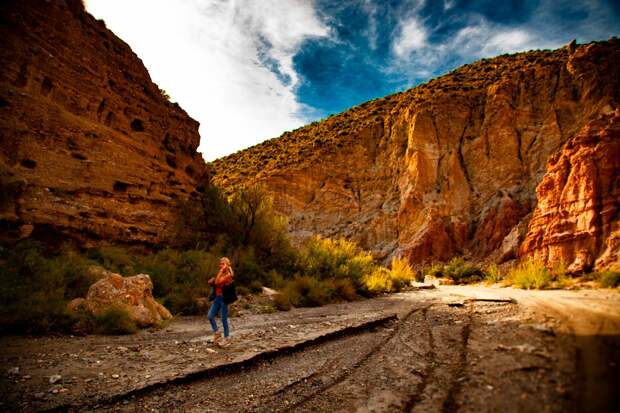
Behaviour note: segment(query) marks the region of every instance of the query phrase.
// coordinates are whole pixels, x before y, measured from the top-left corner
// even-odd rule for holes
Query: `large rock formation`
[[[570,264],[569,271],[574,272],[591,270],[594,266],[599,267],[617,266],[620,270],[620,191],[620,107],[613,113],[591,122],[576,136],[569,141],[562,150],[551,157],[548,164],[547,172],[536,189],[538,202],[529,225],[529,231],[521,247],[523,255],[531,255],[542,262],[551,262],[562,261]]]
[[[0,110],[0,180],[2,195],[0,199],[0,222],[3,233],[16,237],[55,235],[59,233],[76,237],[88,244],[101,240],[155,244],[172,241],[178,214],[174,202],[190,196],[205,177],[205,164],[196,150],[199,143],[198,124],[176,104],[169,102],[165,95],[151,80],[141,61],[127,45],[86,12],[80,0],[22,0],[4,2],[0,4]]]
[[[547,160],[561,151],[579,150],[570,148],[573,137],[591,122],[592,133],[607,143],[589,151],[599,153],[605,175],[618,177],[617,156],[611,152],[617,143],[617,116],[611,116],[620,101],[620,40],[613,40],[550,51],[535,51],[490,59],[471,64],[403,93],[372,101],[215,162],[215,181],[225,187],[259,181],[266,185],[278,210],[290,217],[292,235],[300,241],[312,233],[352,239],[385,259],[395,254],[407,256],[413,263],[440,261],[462,254],[478,260],[505,260],[536,251],[553,260],[561,255],[567,265],[574,265],[584,247],[589,250],[590,260],[604,266],[617,259],[617,252],[618,202],[617,183],[611,178],[597,177],[604,189],[581,190],[571,221],[579,222],[572,233],[564,224],[544,229],[550,221],[564,222],[564,212],[559,209],[562,181],[551,192],[536,188],[546,174],[555,174],[553,165],[547,167]],[[596,215],[581,231],[582,212]],[[561,234],[563,251],[575,252],[549,252]],[[578,159],[565,168],[585,169]],[[580,182],[570,183],[571,192],[580,188]],[[548,217],[551,210],[558,214],[557,219]],[[539,202],[548,206],[534,211]],[[521,241],[528,240],[520,250]]]
[[[69,309],[75,311],[82,308],[94,315],[99,315],[112,308],[121,308],[127,311],[128,316],[140,327],[149,327],[157,324],[172,317],[171,313],[162,305],[155,300],[152,294],[153,284],[148,274],[141,274],[129,277],[123,277],[118,274],[105,271],[103,277],[90,286],[86,298],[75,299],[68,304]]]

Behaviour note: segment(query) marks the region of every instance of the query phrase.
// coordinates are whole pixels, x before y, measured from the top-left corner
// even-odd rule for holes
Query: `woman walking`
[[[228,311],[228,305],[229,301],[224,296],[224,289],[233,283],[233,272],[230,261],[226,256],[220,259],[220,268],[216,276],[208,280],[208,284],[212,285],[214,291],[211,298],[213,302],[208,313],[208,317],[214,333],[214,342],[221,346],[225,346],[229,344]],[[224,334],[224,338],[220,343],[221,333],[218,329],[215,318],[220,310]]]

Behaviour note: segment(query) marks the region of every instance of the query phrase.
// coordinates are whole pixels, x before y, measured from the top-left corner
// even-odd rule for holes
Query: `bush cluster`
[[[566,277],[564,264],[560,262],[555,265],[550,269],[543,264],[530,257],[526,260],[521,262],[509,272],[506,278],[506,282],[518,288],[527,289],[535,289],[560,288],[566,284]]]
[[[399,291],[404,287],[414,281],[416,277],[413,271],[405,259],[393,258],[391,269],[379,266],[375,267],[373,271],[365,277],[365,286],[369,291],[374,293],[381,292],[394,292]]]
[[[445,277],[451,279],[456,284],[464,284],[480,282],[485,278],[485,273],[479,268],[468,262],[461,257],[455,257],[448,263],[444,265],[436,263],[424,270],[424,274],[435,277]]]
[[[606,288],[615,288],[620,286],[620,272],[616,271],[604,271],[602,272],[597,272],[592,274],[592,277],[599,282],[600,286]]]
[[[10,248],[0,248],[0,328],[4,331],[15,331],[31,333],[46,333],[57,330],[66,330],[73,321],[65,312],[66,301],[85,294],[92,281],[86,270],[90,261],[74,250],[64,247],[54,255],[48,257],[42,244],[31,241],[24,241]]]
[[[369,252],[361,250],[355,243],[342,239],[332,240],[317,236],[310,239],[300,254],[297,267],[298,273],[295,277],[284,284],[274,303],[277,309],[286,310],[293,307],[319,306],[330,302],[349,301],[357,299],[361,296],[369,296],[374,294],[399,291],[415,279],[415,274],[405,259],[394,258],[391,269],[377,265]]]

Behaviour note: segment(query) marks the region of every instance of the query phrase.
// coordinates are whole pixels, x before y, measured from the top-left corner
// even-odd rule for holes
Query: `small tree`
[[[273,215],[272,203],[270,198],[266,195],[263,187],[257,184],[247,187],[241,187],[237,188],[230,200],[230,206],[238,224],[240,238],[241,244],[248,245],[255,230],[265,220]]]

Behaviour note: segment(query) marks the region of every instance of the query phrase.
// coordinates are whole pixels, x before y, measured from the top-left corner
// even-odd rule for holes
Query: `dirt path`
[[[231,322],[235,338],[233,345],[222,350],[212,345],[204,318],[177,319],[167,330],[124,337],[49,338],[35,339],[5,337],[0,342],[5,351],[1,358],[3,365],[20,367],[20,374],[3,377],[3,408],[33,411],[63,406],[75,411],[376,411],[458,411],[497,412],[545,411],[554,412],[589,411],[614,411],[614,395],[618,392],[620,352],[620,293],[612,291],[527,291],[473,287],[441,287],[436,290],[424,290],[398,294],[384,298],[273,314],[238,317]],[[64,376],[59,388],[46,382],[54,371]]]

